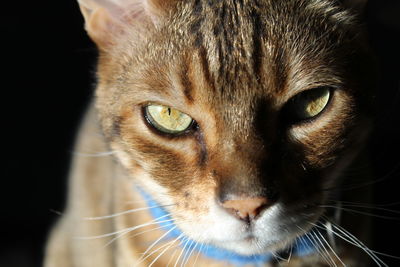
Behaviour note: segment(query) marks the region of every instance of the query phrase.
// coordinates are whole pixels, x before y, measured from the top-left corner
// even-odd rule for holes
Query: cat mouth
[[[249,231],[249,232],[243,235],[243,236],[236,239],[234,240],[229,241],[232,242],[236,242],[249,243],[247,244],[251,245],[258,242],[257,241],[259,238],[255,235],[253,231]]]
[[[245,243],[246,242],[250,242],[248,243],[254,242],[257,238],[252,234],[248,235],[250,236],[244,238]]]

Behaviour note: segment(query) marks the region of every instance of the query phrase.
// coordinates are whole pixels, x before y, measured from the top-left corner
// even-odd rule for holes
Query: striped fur
[[[89,10],[86,14],[86,28],[99,47],[98,80],[95,105],[99,121],[92,115],[84,124],[78,149],[96,150],[107,145],[115,152],[117,162],[110,158],[107,162],[113,167],[100,184],[95,181],[83,189],[75,185],[96,179],[91,174],[98,163],[96,158],[82,165],[77,157],[71,181],[70,204],[64,217],[56,229],[49,244],[47,266],[135,266],[148,244],[162,235],[162,231],[154,231],[140,236],[119,238],[104,249],[107,253],[98,252],[102,239],[87,247],[79,241],[85,252],[76,254],[71,236],[78,235],[93,236],[101,234],[80,222],[80,218],[101,216],[140,207],[140,196],[133,189],[133,184],[139,184],[170,212],[177,226],[189,237],[200,242],[209,243],[243,254],[274,252],[285,247],[319,221],[326,210],[319,206],[332,200],[347,168],[351,168],[366,139],[370,123],[372,83],[370,79],[369,58],[362,31],[351,12],[338,2],[331,0],[231,0],[222,1],[200,0],[174,1],[132,0],[132,11],[127,4],[123,17],[116,19],[115,10],[107,15],[107,8]],[[265,196],[274,203],[254,225],[254,241],[230,240],[231,236],[241,236],[244,225],[224,211],[218,203],[231,195],[254,197]],[[173,107],[191,116],[198,126],[182,136],[161,135],[143,119],[143,105],[157,103]],[[328,107],[316,119],[293,124],[288,108],[292,98],[301,92],[319,87],[330,87],[334,92]],[[97,223],[112,232],[148,222],[148,213],[138,216],[134,213],[115,217]],[[362,256],[340,244],[338,250],[340,261],[329,253],[335,262],[343,261],[350,266],[367,266]],[[325,257],[317,256],[294,259],[284,266],[324,266]],[[88,145],[91,124],[100,124],[104,135],[96,144]],[[155,261],[153,266],[165,266],[169,260],[179,262],[171,249]],[[196,258],[198,266],[226,266],[200,256]],[[160,254],[156,253],[145,260],[139,266],[147,266]],[[106,214],[100,214],[90,205],[100,205]],[[89,198],[90,204],[80,203],[82,194]],[[189,257],[187,265],[194,264],[195,257]],[[98,255],[103,255],[103,261],[95,260]]]

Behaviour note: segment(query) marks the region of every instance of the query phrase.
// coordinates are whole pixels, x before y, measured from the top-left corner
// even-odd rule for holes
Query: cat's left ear
[[[363,14],[365,9],[366,3],[367,5],[368,0],[341,0],[342,4],[347,8],[352,10],[360,14]]]
[[[89,35],[99,48],[107,49],[119,35],[125,34],[130,27],[144,28],[151,26],[157,27],[157,25],[161,24],[164,18],[173,7],[176,1],[177,0],[78,0],[80,8],[85,20],[85,27]]]

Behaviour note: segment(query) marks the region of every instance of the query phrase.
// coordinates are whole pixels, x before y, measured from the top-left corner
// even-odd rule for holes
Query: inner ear
[[[145,28],[150,25],[156,27],[162,23],[164,19],[175,4],[175,0],[78,0],[79,5],[85,20],[85,27],[89,35],[96,44],[101,48],[106,49],[121,35],[127,32],[127,30],[133,27],[141,28]]]

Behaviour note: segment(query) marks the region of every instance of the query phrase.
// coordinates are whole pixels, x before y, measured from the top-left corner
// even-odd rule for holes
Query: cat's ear
[[[174,5],[175,0],[78,0],[80,8],[85,20],[85,27],[89,35],[96,44],[101,48],[107,48],[107,46],[111,45],[117,36],[125,33],[128,28],[133,25],[151,25],[156,26],[160,24],[163,18]]]
[[[368,1],[369,0],[341,0],[342,3],[345,7],[350,9],[360,14],[363,14],[364,12],[365,7]]]

